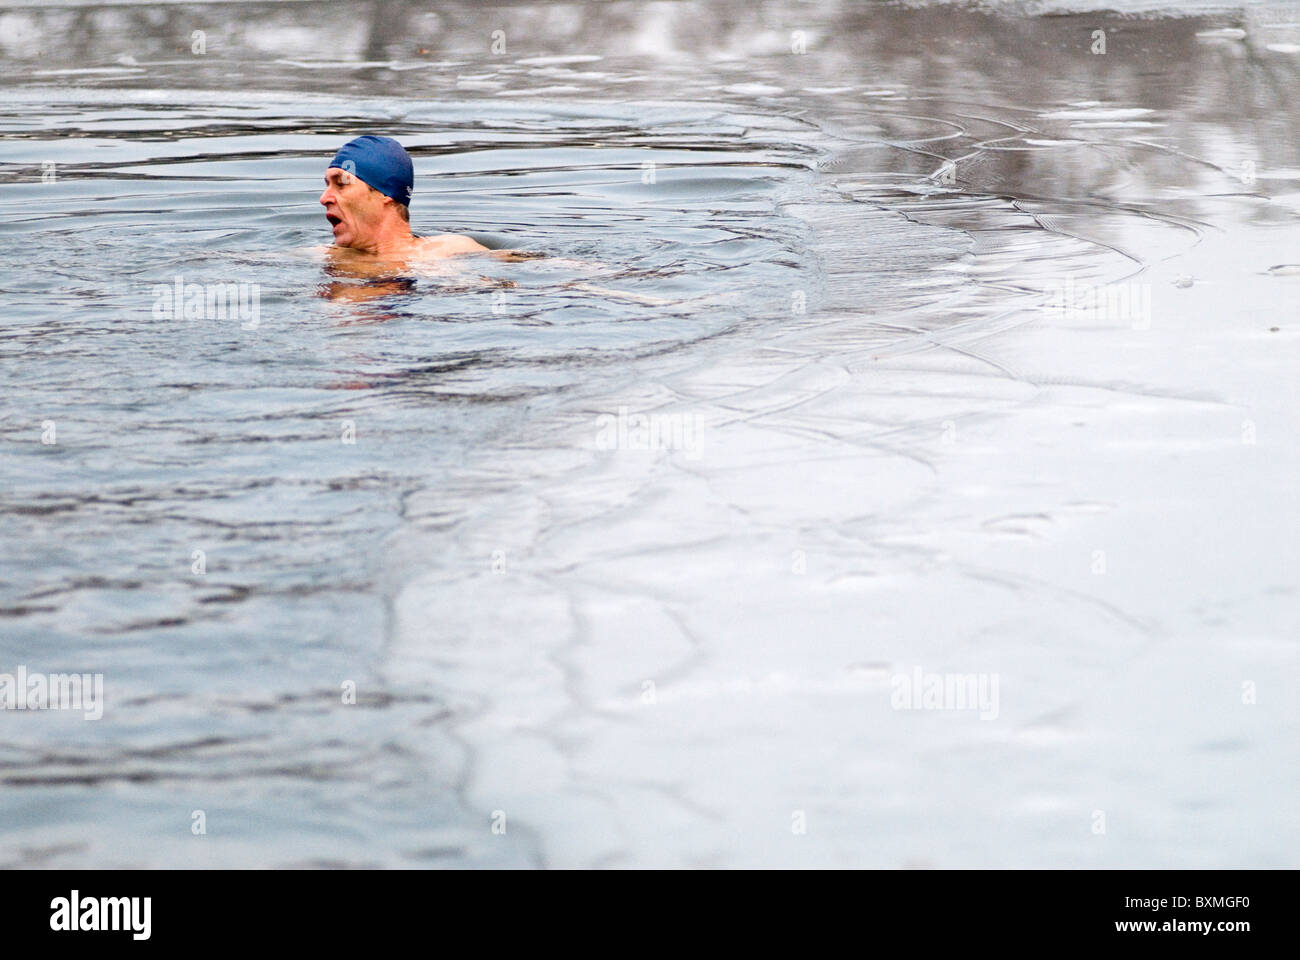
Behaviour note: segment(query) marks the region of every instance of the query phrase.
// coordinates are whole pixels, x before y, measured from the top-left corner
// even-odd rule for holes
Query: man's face
[[[384,196],[357,177],[340,168],[330,167],[325,174],[325,189],[319,200],[325,208],[325,213],[333,229],[334,243],[342,247],[365,247],[372,242],[383,216]]]

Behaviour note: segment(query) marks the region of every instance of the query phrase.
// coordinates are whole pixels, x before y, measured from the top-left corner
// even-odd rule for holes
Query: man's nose
[[[331,202],[337,202],[330,187],[326,187],[321,196],[319,202],[323,205],[327,205]]]

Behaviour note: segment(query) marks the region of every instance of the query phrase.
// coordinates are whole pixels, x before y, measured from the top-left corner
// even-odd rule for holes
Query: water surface
[[[0,854],[8,865],[926,865],[1271,866],[1293,863],[1294,689],[1267,684],[1295,666],[1293,315],[1300,172],[1295,90],[1300,15],[1285,5],[1153,16],[855,4],[456,4],[298,3],[0,6],[0,226],[30,263],[3,271],[0,667],[104,672],[106,717],[4,713]],[[489,260],[360,300],[308,250],[329,237],[317,199],[324,165],[341,142],[364,131],[397,136],[416,158],[416,230],[466,231],[545,256],[515,264]],[[890,711],[890,677],[916,666],[1000,676],[1000,719]],[[176,283],[257,285],[257,317],[165,317],[155,308]],[[697,431],[698,449],[607,448],[599,428],[627,411],[665,414]],[[1066,280],[1083,288],[1128,283],[1151,304],[1148,316],[1060,316],[1049,300]],[[1097,809],[1125,828],[1098,839]],[[1246,709],[1243,681],[1268,693]]]

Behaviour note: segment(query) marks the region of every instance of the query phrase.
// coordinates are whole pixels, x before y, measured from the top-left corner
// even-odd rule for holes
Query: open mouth
[[[326,217],[332,227],[338,226],[342,221],[341,217],[336,215],[327,213]]]

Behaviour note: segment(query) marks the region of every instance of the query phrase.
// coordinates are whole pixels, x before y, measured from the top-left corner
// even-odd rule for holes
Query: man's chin
[[[341,224],[332,227],[333,241],[333,245],[337,247],[351,247],[356,238],[354,233],[347,227]]]

